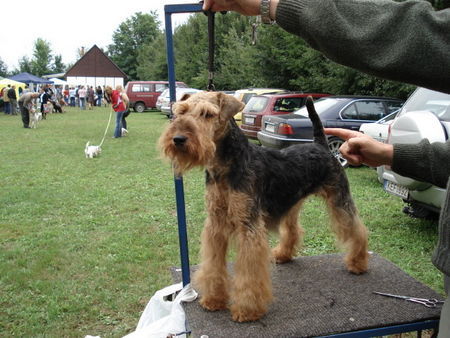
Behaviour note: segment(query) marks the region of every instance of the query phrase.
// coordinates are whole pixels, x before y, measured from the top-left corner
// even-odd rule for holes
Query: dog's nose
[[[187,139],[187,137],[183,135],[177,135],[173,137],[173,141],[176,146],[180,146],[184,145]]]

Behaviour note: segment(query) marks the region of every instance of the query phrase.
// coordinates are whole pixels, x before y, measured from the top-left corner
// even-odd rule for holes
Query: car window
[[[250,99],[252,97],[256,94],[252,93],[246,93],[248,94],[244,94],[242,98],[242,102],[246,104]]]
[[[167,84],[155,84],[155,92],[163,92],[168,86]]]
[[[400,113],[402,115],[411,111],[422,111],[424,110],[429,111],[436,115],[441,121],[445,121],[450,122],[450,94],[446,94],[439,92],[423,88],[418,88],[410,97],[403,107]]]
[[[304,105],[304,98],[279,98],[281,99],[277,99],[273,109],[274,111],[287,112],[292,112],[298,109]]]
[[[392,113],[399,110],[402,107],[403,103],[404,102],[394,101],[386,101],[386,105],[388,112],[388,114]]]
[[[369,120],[376,121],[380,119],[386,115],[384,106],[383,102],[370,100],[360,100],[352,104],[345,109],[344,110],[341,115],[343,119],[365,120]]]
[[[149,84],[143,84],[142,87],[142,92],[151,92],[151,85]]]
[[[349,105],[349,106],[344,109],[341,115],[343,119],[348,119],[357,120],[358,118],[358,113],[356,107],[356,106],[354,103]]]
[[[143,91],[141,89],[141,85],[139,84],[133,84],[132,88],[132,92],[139,92]]]
[[[342,99],[336,98],[323,98],[325,99],[320,99],[316,101],[315,100],[314,106],[318,115],[326,111],[331,107],[337,104],[342,101]],[[294,112],[294,114],[299,115],[306,117],[308,117],[308,115],[307,108],[304,106],[298,110]]]
[[[245,112],[249,112],[256,113],[263,111],[267,105],[268,99],[267,97],[262,97],[254,96],[250,98],[244,109]]]

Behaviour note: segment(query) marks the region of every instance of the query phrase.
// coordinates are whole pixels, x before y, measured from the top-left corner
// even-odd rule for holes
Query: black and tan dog
[[[178,175],[194,167],[203,167],[206,171],[206,205],[208,214],[201,237],[201,265],[194,277],[194,285],[201,293],[201,306],[209,310],[230,309],[233,320],[241,322],[257,320],[265,314],[272,299],[270,264],[273,256],[277,263],[289,262],[297,253],[303,233],[298,223],[299,212],[306,196],[317,193],[326,200],[332,220],[332,227],[340,243],[346,246],[348,252],[345,259],[347,268],[350,272],[358,274],[365,272],[368,265],[367,230],[360,220],[349,190],[349,184],[342,167],[329,151],[321,122],[310,97],[307,102],[308,111],[314,127],[314,143],[292,146],[280,151],[265,148],[249,143],[234,121],[233,115],[242,109],[243,104],[231,96],[216,92],[205,92],[196,94],[174,105],[174,118],[160,138],[159,145],[164,156],[170,158]],[[226,254],[232,239],[236,243],[237,255],[234,267],[234,276],[231,281],[227,271]],[[279,230],[280,241],[271,254],[267,238],[267,230]]]

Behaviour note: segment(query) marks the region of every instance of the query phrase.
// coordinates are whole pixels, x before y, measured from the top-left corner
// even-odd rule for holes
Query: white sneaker
[[[124,128],[122,128],[121,132],[122,136],[126,136],[128,134],[128,130]]]

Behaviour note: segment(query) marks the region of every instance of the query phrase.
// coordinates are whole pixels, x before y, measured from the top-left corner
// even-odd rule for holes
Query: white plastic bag
[[[138,323],[136,330],[123,338],[165,338],[169,335],[175,335],[181,337],[186,337],[182,333],[186,332],[185,314],[181,302],[192,302],[197,298],[197,294],[188,283],[183,289],[182,283],[178,283],[167,287],[156,292],[147,305]],[[175,294],[180,291],[178,295]]]

